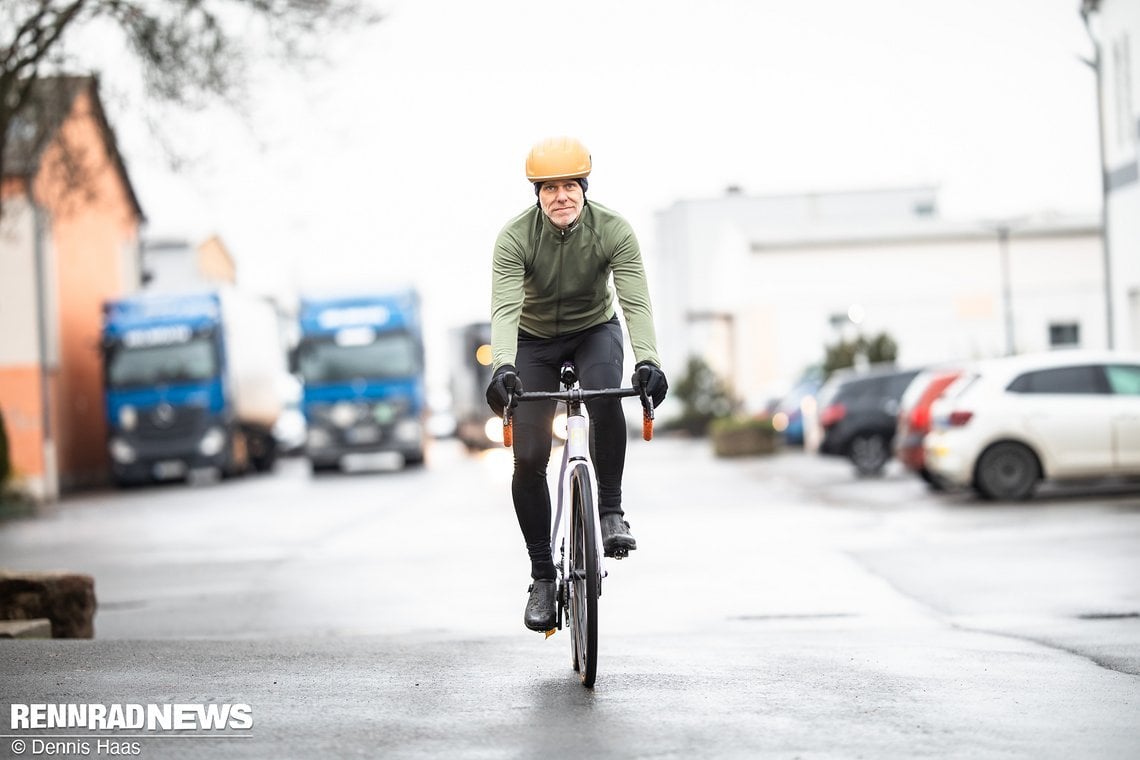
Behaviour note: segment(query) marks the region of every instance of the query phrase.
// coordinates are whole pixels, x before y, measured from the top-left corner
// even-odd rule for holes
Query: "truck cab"
[[[144,295],[108,302],[104,308],[102,347],[109,452],[113,479],[119,486],[185,477],[193,469],[213,468],[225,475],[239,474],[251,466],[259,470],[271,468],[276,452],[271,430],[281,408],[275,384],[284,368],[284,354],[276,337],[276,319],[269,304],[261,304],[260,319],[248,312],[240,315],[233,301],[239,297],[212,292],[181,295]]]
[[[369,466],[397,457],[402,464],[417,465],[424,462],[426,400],[422,335],[418,294],[410,291],[319,299],[303,298],[300,305],[300,338],[292,363],[303,384],[303,408],[308,429],[305,454],[314,471],[353,466]]]

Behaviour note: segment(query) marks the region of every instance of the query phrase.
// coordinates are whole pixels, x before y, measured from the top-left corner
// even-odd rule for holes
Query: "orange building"
[[[16,487],[41,500],[54,499],[61,490],[102,482],[108,477],[99,340],[103,301],[136,290],[140,284],[139,231],[144,217],[99,99],[97,79],[90,77],[55,77],[38,82],[32,103],[12,124],[3,157],[3,176],[0,185],[0,405],[8,432]]]

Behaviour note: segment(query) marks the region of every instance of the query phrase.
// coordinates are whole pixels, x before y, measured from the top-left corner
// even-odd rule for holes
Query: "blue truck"
[[[146,293],[105,303],[101,341],[111,474],[116,484],[125,485],[186,477],[194,469],[212,468],[227,476],[272,469],[278,451],[272,429],[282,411],[282,379],[288,373],[276,309],[266,300],[229,288],[190,293]]]
[[[313,471],[361,466],[368,467],[399,457],[398,465],[422,465],[425,455],[426,390],[420,300],[416,290],[407,289],[384,293],[320,298],[302,297],[299,310],[299,339],[292,363],[303,384],[303,409],[308,429],[305,453]]]

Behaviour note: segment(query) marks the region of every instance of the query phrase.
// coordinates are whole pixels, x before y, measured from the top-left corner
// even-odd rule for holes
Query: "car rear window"
[[[886,378],[886,396],[891,399],[898,400],[902,397],[908,387],[918,374],[917,370],[903,373]]]
[[[875,395],[876,391],[876,387],[879,381],[877,378],[862,378],[864,379],[852,380],[843,383],[840,387],[838,393],[837,400],[842,401],[850,401]]]
[[[1094,365],[1082,365],[1080,366],[1057,367],[1026,372],[1014,379],[1007,387],[1009,392],[1028,394],[1103,394],[1109,392],[1102,367]]]
[[[1114,394],[1127,395],[1140,395],[1140,366],[1134,365],[1111,365],[1105,368],[1109,385]]]

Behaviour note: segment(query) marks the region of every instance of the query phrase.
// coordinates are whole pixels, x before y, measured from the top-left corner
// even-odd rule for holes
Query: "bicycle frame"
[[[546,632],[548,637],[562,628],[569,613],[574,667],[586,687],[594,686],[598,657],[598,625],[597,611],[603,579],[607,576],[597,495],[597,479],[590,457],[588,416],[583,407],[589,399],[639,396],[643,407],[643,438],[652,439],[653,407],[644,388],[580,389],[573,363],[565,363],[560,376],[563,392],[520,393],[518,401],[553,400],[565,405],[567,416],[567,435],[560,469],[556,511],[551,525],[551,556],[557,551],[559,577],[555,628]],[[504,415],[504,446],[513,445],[512,410],[516,399],[508,394]],[[614,549],[613,557],[619,559],[626,555],[627,549]],[[575,503],[586,507],[580,512],[575,512]]]
[[[581,401],[571,400],[566,402],[567,410],[567,436],[560,469],[556,508],[552,521],[551,546],[552,557],[560,556],[561,576],[564,582],[569,578],[569,554],[562,543],[563,538],[569,535],[569,504],[571,496],[572,465],[583,464],[587,469],[589,481],[596,491],[596,476],[589,454],[589,424]],[[603,550],[597,501],[593,500],[595,544],[599,584],[599,597],[601,594],[601,581],[607,574]],[[559,630],[562,626],[561,608],[557,621]]]
[[[586,400],[603,397],[616,398],[639,396],[643,409],[643,439],[652,440],[653,418],[653,407],[643,388],[616,388],[596,390],[584,390],[579,387],[573,364],[567,363],[562,367],[561,381],[564,390],[557,392],[525,392],[517,397],[519,401],[555,400],[567,408],[567,437],[560,469],[555,513],[552,520],[551,541],[552,557],[560,556],[561,583],[566,584],[569,576],[569,552],[564,549],[564,538],[569,535],[570,510],[566,507],[570,503],[573,471],[580,464],[587,468],[588,481],[596,494],[597,479],[589,453],[589,423],[584,407]],[[601,578],[606,577],[606,571],[597,502],[595,498],[593,505],[595,542],[600,595]],[[504,445],[509,447],[513,444],[511,402],[504,411]],[[557,626],[561,630],[563,605],[560,604]]]

